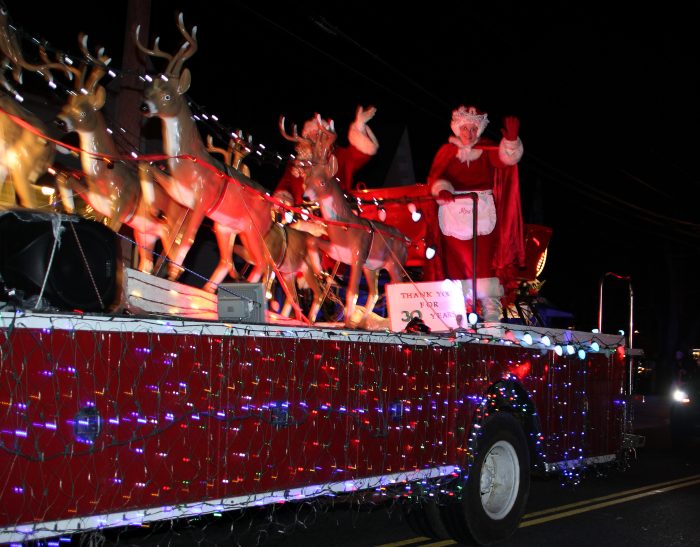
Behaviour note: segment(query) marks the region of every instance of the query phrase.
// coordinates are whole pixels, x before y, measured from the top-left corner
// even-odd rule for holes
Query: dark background
[[[630,277],[634,293],[635,346],[642,347],[662,371],[668,370],[675,350],[700,346],[697,277],[700,249],[697,203],[698,178],[696,166],[700,144],[697,19],[680,2],[644,7],[632,2],[615,3],[433,2],[414,5],[392,2],[228,2],[182,1],[33,3],[7,0],[7,9],[24,35],[48,41],[50,49],[77,53],[77,32],[88,32],[91,44],[105,45],[117,76],[109,85],[113,102],[132,70],[122,53],[132,45],[128,27],[140,19],[143,39],[161,35],[161,48],[173,53],[183,41],[175,26],[175,14],[182,9],[187,27],[198,26],[198,51],[186,64],[193,76],[189,95],[196,109],[219,118],[203,124],[201,129],[225,140],[226,131],[241,128],[270,151],[288,154],[291,148],[277,133],[279,115],[299,124],[316,112],[335,119],[340,137],[344,136],[358,104],[377,106],[378,112],[371,124],[380,141],[380,152],[357,177],[371,187],[424,182],[434,153],[450,134],[450,112],[461,104],[473,104],[489,113],[488,135],[498,139],[503,115],[519,116],[525,154],[520,166],[524,221],[554,228],[541,293],[555,306],[575,314],[571,326],[584,331],[597,326],[599,282],[607,271]],[[603,331],[629,330],[629,284],[608,276],[605,286]],[[261,163],[249,162],[254,177],[272,190],[282,170],[269,153]],[[398,173],[391,167],[398,151],[411,154],[413,171]],[[138,128],[142,119],[122,109],[113,111],[121,124]],[[135,129],[126,130],[123,144],[144,149]],[[157,137],[161,128],[149,121],[143,134]],[[47,102],[62,93],[41,87]],[[43,84],[35,75],[27,74],[24,85]]]

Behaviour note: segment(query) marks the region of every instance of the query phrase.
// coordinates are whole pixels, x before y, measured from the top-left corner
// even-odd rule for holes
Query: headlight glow
[[[681,389],[676,388],[678,389],[673,390],[672,397],[675,402],[685,403],[689,403],[690,399],[687,392]]]

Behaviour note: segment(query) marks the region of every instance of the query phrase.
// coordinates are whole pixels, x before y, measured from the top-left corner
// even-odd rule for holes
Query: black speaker
[[[49,213],[26,209],[11,209],[0,213],[0,282],[6,293],[14,290],[22,292],[25,299],[39,295],[44,284],[43,296],[51,305],[62,310],[105,311],[113,305],[118,293],[119,269],[121,265],[117,235],[104,225],[77,216]]]

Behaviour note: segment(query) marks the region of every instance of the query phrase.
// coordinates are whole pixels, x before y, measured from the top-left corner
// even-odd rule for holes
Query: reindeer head
[[[176,54],[172,55],[162,51],[159,47],[159,37],[155,39],[153,48],[149,49],[142,45],[139,38],[140,24],[135,30],[135,42],[138,49],[150,56],[168,59],[168,64],[164,72],[154,79],[144,92],[144,101],[141,106],[142,112],[149,117],[157,116],[164,118],[177,116],[186,102],[180,98],[189,90],[191,82],[191,76],[188,69],[183,69],[183,63],[193,55],[197,49],[196,35],[197,27],[193,27],[191,34],[185,29],[183,14],[179,12],[177,25],[185,41]]]
[[[108,65],[112,60],[104,54],[104,48],[99,49],[95,58],[88,50],[87,45],[88,36],[81,33],[79,37],[80,48],[85,58],[86,63],[82,70],[67,65],[66,69],[73,74],[75,84],[68,101],[57,117],[57,122],[65,131],[90,132],[95,130],[99,121],[98,113],[105,104],[106,94],[105,88],[97,83],[106,74]],[[91,64],[92,72],[88,75],[88,69]]]
[[[341,188],[332,180],[338,169],[337,159],[333,153],[334,144],[337,137],[332,120],[326,121],[321,118],[320,114],[316,114],[313,124],[307,121],[302,136],[298,135],[295,125],[291,136],[284,129],[284,118],[280,118],[280,130],[284,138],[295,143],[296,152],[305,151],[294,159],[297,163],[296,167],[303,172],[304,180],[304,196],[311,201],[319,201],[328,196],[336,189]]]

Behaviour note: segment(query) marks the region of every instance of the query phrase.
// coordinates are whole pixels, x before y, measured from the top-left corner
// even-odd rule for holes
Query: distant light
[[[478,320],[478,316],[476,313],[472,312],[471,311],[468,315],[468,320],[469,324],[474,325],[476,324]]]
[[[428,260],[433,259],[436,253],[436,249],[433,246],[428,246],[425,251],[425,255]]]
[[[689,403],[690,399],[687,393],[683,390],[679,389],[675,389],[672,394],[672,397],[674,401],[682,403]]]
[[[597,328],[595,328],[590,332],[595,333],[599,333],[599,329]]]
[[[411,217],[414,223],[420,221],[422,214],[421,212],[416,210],[416,211],[411,213]]]
[[[55,193],[55,189],[47,186],[41,186],[41,191],[42,195],[49,196],[53,195]]]
[[[625,331],[621,329],[619,331],[618,329],[618,334],[622,336],[625,336]]]
[[[284,215],[285,223],[290,224],[288,223],[292,223],[294,219],[294,215],[293,212],[289,211],[285,211]]]

